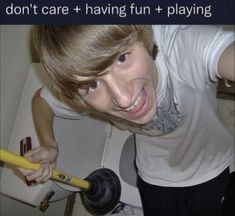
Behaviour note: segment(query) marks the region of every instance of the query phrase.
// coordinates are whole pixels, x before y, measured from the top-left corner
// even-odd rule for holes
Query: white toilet
[[[127,204],[141,207],[140,197],[136,185],[136,172],[134,164],[135,149],[134,138],[129,132],[122,131],[111,125],[91,118],[87,116],[85,116],[78,120],[55,117],[54,126],[55,137],[60,149],[57,161],[57,169],[68,173],[82,179],[86,177],[93,171],[102,167],[106,167],[111,169],[119,176],[122,186],[121,201]],[[50,180],[46,183],[33,186],[27,186],[23,177],[19,174],[15,168],[5,165],[2,171],[1,178],[1,193],[34,206],[40,206],[41,202],[46,199],[50,201],[54,201],[65,198],[75,191],[79,191],[79,189],[71,186],[56,182]],[[35,131],[31,114],[31,99],[35,91],[43,85],[50,85],[50,84],[41,64],[35,63],[30,66],[19,107],[14,124],[8,149],[20,155],[20,141],[26,137],[31,137],[33,147],[38,146],[39,142]]]

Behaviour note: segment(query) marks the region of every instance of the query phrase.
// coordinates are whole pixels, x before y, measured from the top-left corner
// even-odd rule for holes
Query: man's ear
[[[158,48],[156,44],[155,43],[153,44],[152,55],[154,61],[156,59],[157,51],[158,53]]]

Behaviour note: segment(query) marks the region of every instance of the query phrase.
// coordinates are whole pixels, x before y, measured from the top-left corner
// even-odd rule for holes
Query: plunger
[[[121,185],[118,177],[112,170],[105,168],[100,169],[96,170],[90,174],[87,178],[83,180],[68,174],[55,169],[52,170],[52,174],[51,179],[73,186],[78,187],[82,190],[81,195],[83,203],[88,211],[97,215],[103,215],[108,213],[116,206],[119,201],[121,193]],[[36,163],[32,163],[23,157],[9,151],[0,148],[0,161],[26,169],[38,170],[42,164]]]

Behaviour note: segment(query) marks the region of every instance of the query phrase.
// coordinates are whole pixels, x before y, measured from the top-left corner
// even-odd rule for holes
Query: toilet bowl
[[[134,138],[130,132],[122,131],[110,124],[100,121],[87,116],[81,116],[81,119],[67,119],[60,117],[55,117],[54,122],[54,132],[56,141],[59,146],[59,153],[56,167],[60,170],[82,179],[87,177],[93,171],[102,167],[110,168],[119,176],[122,188],[121,201],[136,206],[141,206],[139,195],[136,185],[136,170],[134,164],[135,151],[134,146]],[[39,184],[31,186],[27,186],[24,179],[16,169],[4,164],[1,175],[1,185],[0,189],[1,193],[13,198],[34,206],[39,206],[43,200],[54,201],[68,197],[72,193],[80,190],[79,188],[50,180],[43,184]],[[31,99],[36,90],[43,86],[49,86],[50,82],[41,64],[37,63],[33,63],[30,67],[25,83],[20,103],[18,109],[13,127],[8,149],[20,155],[20,141],[26,137],[30,137],[32,142],[32,147],[39,146],[39,141],[34,126],[31,113]]]

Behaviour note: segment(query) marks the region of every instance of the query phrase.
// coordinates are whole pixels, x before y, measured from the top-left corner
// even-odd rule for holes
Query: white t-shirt
[[[161,26],[153,26],[155,37],[159,50],[157,55],[156,62],[158,73],[159,84],[157,88],[157,100],[159,104],[169,104],[174,113],[168,112],[167,115],[163,112],[158,129],[150,129],[150,133],[146,130],[140,132],[136,131],[136,144],[137,150],[136,161],[139,176],[145,181],[154,185],[178,187],[194,185],[207,181],[215,177],[223,171],[230,163],[234,156],[234,137],[231,136],[220,120],[217,111],[217,106],[215,94],[216,90],[216,86],[215,82],[218,76],[217,70],[218,60],[221,53],[234,39],[234,33],[226,32],[212,26]],[[82,117],[77,112],[62,104],[51,95],[49,91],[43,89],[40,94],[48,103],[57,115],[65,117],[78,118]],[[174,107],[171,100],[165,100],[170,96],[174,101]],[[171,121],[165,121],[164,116],[168,116]],[[154,134],[156,130],[156,137]]]
[[[55,116],[62,117],[62,118],[75,119],[81,119],[84,114],[80,113],[67,105],[64,103],[60,101],[54,96],[52,92],[53,92],[53,88],[51,85],[51,89],[49,89],[45,87],[41,89],[40,95],[48,104],[53,111]]]
[[[219,57],[222,52],[234,39],[234,33],[226,33],[214,27],[204,26],[154,26],[154,32],[159,51],[156,60],[156,64],[158,69],[160,84],[157,89],[157,98],[159,105],[163,99],[164,101],[167,90],[167,79],[171,78],[174,95],[174,101],[177,107],[181,119],[176,129],[167,133],[156,137],[136,134],[137,155],[136,160],[139,175],[145,181],[151,184],[163,186],[179,187],[188,186],[199,184],[214,178],[226,168],[234,157],[234,137],[230,134],[222,123],[217,112],[216,91],[216,86],[213,82],[217,81],[218,77],[217,67]]]

